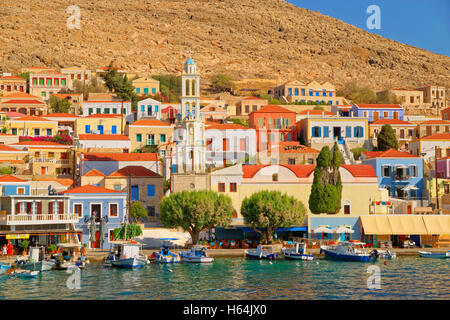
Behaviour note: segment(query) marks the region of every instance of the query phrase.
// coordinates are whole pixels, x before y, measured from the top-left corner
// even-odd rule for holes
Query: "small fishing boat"
[[[21,269],[35,271],[48,271],[52,269],[56,263],[56,259],[45,258],[45,247],[31,247],[29,256],[18,256],[16,259],[16,266],[20,266]]]
[[[362,242],[352,241],[344,241],[334,245],[320,246],[320,253],[325,253],[326,257],[332,258],[340,260],[354,261],[367,262],[376,260],[379,256],[376,250],[372,250],[369,254],[364,246],[366,244]]]
[[[76,252],[83,246],[81,244],[69,243],[60,243],[56,245],[62,252],[62,254],[52,255],[52,259],[55,259],[55,264],[53,269],[60,270],[65,270],[77,267],[81,269],[85,267],[88,262],[83,255],[80,255]]]
[[[10,270],[11,266],[11,263],[1,262],[0,263],[0,274],[4,274],[5,273],[9,270]]]
[[[263,259],[277,259],[278,257],[277,253],[275,253],[272,246],[268,245],[258,245],[256,249],[251,249],[245,250],[245,252],[246,256],[250,258]]]
[[[313,255],[307,252],[306,251],[306,243],[301,243],[295,242],[293,247],[291,248],[282,248],[281,250],[281,254],[285,257],[289,259],[293,259],[309,261],[313,260]]]
[[[397,257],[395,252],[388,250],[384,250],[374,249],[374,254],[377,253],[379,258],[388,259],[392,259]]]
[[[123,268],[132,268],[143,267],[149,263],[148,258],[142,252],[142,245],[134,241],[120,241],[112,242],[113,247],[111,251],[107,257],[103,261],[105,266],[109,266]]]
[[[36,278],[40,271],[34,271],[28,270],[18,269],[14,271],[11,274],[19,278]]]
[[[196,246],[198,247],[192,247],[190,250],[181,252],[181,256],[182,262],[199,263],[210,263],[214,261],[214,258],[208,256],[205,247]]]
[[[419,251],[419,256],[425,258],[436,258],[443,259],[450,258],[450,251],[446,252],[437,252],[423,251]]]
[[[153,252],[152,256],[155,260],[156,262],[163,263],[179,263],[181,260],[180,254],[176,254],[170,251],[169,247],[165,245],[164,245],[159,249],[161,250]]]

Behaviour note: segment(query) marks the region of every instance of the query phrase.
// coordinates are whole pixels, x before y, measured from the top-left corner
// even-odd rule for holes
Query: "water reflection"
[[[449,262],[445,260],[423,259],[412,257],[400,257],[384,265],[382,261],[375,264],[381,268],[381,290],[367,290],[367,267],[372,264],[336,261],[319,258],[313,261],[291,261],[280,259],[275,261],[255,260],[248,260],[244,258],[218,258],[211,264],[151,264],[143,268],[134,270],[126,270],[104,267],[100,265],[91,264],[81,271],[81,290],[69,290],[65,284],[70,275],[64,271],[43,272],[37,279],[22,279],[0,275],[0,299],[450,299],[450,289],[447,285],[450,279]]]

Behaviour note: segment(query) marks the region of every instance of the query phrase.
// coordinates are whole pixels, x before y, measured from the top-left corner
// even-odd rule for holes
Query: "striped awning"
[[[392,231],[389,221],[387,216],[378,216],[373,215],[369,216],[361,216],[361,221],[363,228],[365,234],[370,235],[389,235],[393,234]]]
[[[450,234],[450,215],[371,215],[367,216],[361,216],[360,219],[365,235],[437,235]]]

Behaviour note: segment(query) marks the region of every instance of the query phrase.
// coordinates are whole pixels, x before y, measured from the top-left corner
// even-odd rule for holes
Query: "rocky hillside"
[[[450,58],[396,42],[362,30],[331,17],[299,8],[280,0],[77,0],[69,3],[79,5],[81,12],[81,30],[70,30],[66,27],[68,2],[64,0],[2,0],[0,4],[0,64],[5,71],[18,71],[22,66],[45,65],[56,67],[83,65],[93,69],[106,65],[112,60],[132,73],[147,74],[178,73],[190,50],[204,76],[225,72],[235,79],[264,77],[281,81],[299,79],[309,80],[314,79],[331,81],[337,84],[353,79],[369,85],[374,89],[382,89],[391,86],[413,87],[425,84],[438,84],[450,87]]]

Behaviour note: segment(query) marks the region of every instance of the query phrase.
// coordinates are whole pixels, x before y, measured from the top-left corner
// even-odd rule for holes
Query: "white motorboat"
[[[142,245],[134,241],[117,241],[112,243],[113,247],[111,251],[107,257],[103,261],[105,266],[110,266],[122,268],[135,268],[144,266],[149,263],[148,258],[142,252]]]
[[[16,265],[25,270],[38,271],[48,271],[52,269],[56,263],[56,259],[45,258],[45,247],[30,247],[30,255],[24,256],[18,256],[16,259]]]
[[[313,260],[313,255],[307,252],[306,251],[306,243],[301,243],[295,242],[293,247],[291,248],[282,248],[281,250],[281,254],[285,257],[289,259],[293,259],[309,261]]]
[[[192,247],[190,250],[181,252],[181,256],[182,262],[199,263],[210,263],[215,259],[213,258],[208,256],[205,247]]]
[[[152,257],[154,257],[155,261],[161,263],[177,263],[181,262],[181,258],[179,254],[174,253],[170,251],[169,247],[165,245],[164,245],[159,249],[161,250],[153,252]]]
[[[54,269],[59,270],[65,270],[77,267],[80,268],[84,268],[88,262],[83,255],[80,256],[76,251],[76,249],[80,249],[82,246],[81,244],[69,243],[60,243],[56,245],[63,253],[51,257],[56,260],[55,262]]]
[[[17,269],[10,274],[20,278],[36,278],[40,271],[33,271],[29,270]]]
[[[258,245],[256,249],[249,249],[245,250],[245,252],[246,256],[250,258],[263,259],[276,259],[278,258],[278,254],[274,252],[273,247],[274,246],[268,245]]]
[[[422,251],[417,252],[419,253],[420,257],[427,258],[434,258],[443,259],[450,258],[450,251],[444,252],[438,252]]]

